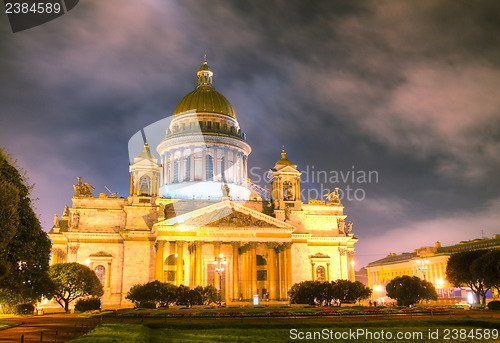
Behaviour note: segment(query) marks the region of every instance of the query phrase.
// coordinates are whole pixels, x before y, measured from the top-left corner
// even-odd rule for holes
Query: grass
[[[158,332],[143,325],[137,324],[105,324],[100,327],[92,331],[89,335],[82,336],[70,342],[86,343],[90,343],[125,342],[129,343],[157,342],[151,340]]]
[[[20,324],[19,322],[10,321],[0,320],[0,330],[6,329],[10,327],[16,326]]]
[[[437,319],[377,321],[337,322],[326,321],[278,323],[274,322],[266,323],[241,323],[233,321],[205,322],[191,319],[187,321],[139,323],[133,324],[105,324],[91,333],[71,342],[84,343],[92,342],[101,343],[126,341],[127,342],[201,342],[205,343],[220,342],[291,342],[299,339],[291,340],[291,330],[295,329],[304,335],[308,332],[322,332],[323,328],[330,332],[345,332],[366,329],[372,332],[392,332],[394,341],[398,332],[421,332],[423,338],[402,340],[396,342],[450,342],[450,340],[429,338],[429,330],[438,330],[442,339],[444,334],[444,329],[464,329],[469,332],[473,329],[493,329],[500,330],[500,321],[495,319]],[[496,340],[491,338],[482,340],[470,337],[459,342],[491,342]],[[378,342],[385,341],[388,339],[366,339],[366,337],[359,337],[358,341],[369,342]],[[302,343],[315,340],[300,339]],[[328,340],[349,341],[355,340],[343,340],[328,338]]]

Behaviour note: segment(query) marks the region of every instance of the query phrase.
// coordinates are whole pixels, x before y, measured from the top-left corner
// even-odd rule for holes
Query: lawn
[[[325,321],[318,319],[312,323],[299,321],[286,323],[277,322],[243,323],[236,321],[211,321],[193,320],[170,322],[148,322],[128,324],[119,323],[115,324],[105,324],[88,335],[81,337],[71,342],[80,343],[88,343],[93,342],[100,343],[125,341],[130,342],[201,342],[206,343],[217,342],[311,342],[320,340],[337,341],[344,341],[383,342],[391,340],[397,342],[448,342],[452,341],[469,342],[491,342],[498,341],[498,332],[500,328],[500,321],[496,319],[455,319],[451,318],[443,319],[428,319],[340,322]],[[478,333],[485,334],[487,331],[490,336],[486,339],[478,339]],[[398,333],[406,334],[407,339],[396,339]],[[348,336],[349,332],[360,333],[358,337]],[[437,339],[428,336],[432,333],[439,335]],[[344,332],[344,339],[340,339],[342,334]],[[447,332],[449,337],[444,337]],[[372,338],[368,337],[371,332]]]
[[[20,324],[19,322],[9,321],[4,320],[0,320],[0,330],[6,329],[10,327],[16,326]]]

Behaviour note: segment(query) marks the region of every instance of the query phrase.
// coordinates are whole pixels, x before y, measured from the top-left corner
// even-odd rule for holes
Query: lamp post
[[[417,262],[415,263],[419,264],[418,269],[419,270],[422,272],[423,276],[423,280],[426,280],[426,273],[428,269],[427,263],[428,265],[429,261],[428,259],[419,259],[415,261]]]
[[[218,275],[219,279],[219,288],[220,300],[219,305],[221,305],[222,299],[222,275],[225,269],[225,265],[227,264],[227,260],[223,255],[222,253],[215,259],[214,263],[215,267],[215,271]]]

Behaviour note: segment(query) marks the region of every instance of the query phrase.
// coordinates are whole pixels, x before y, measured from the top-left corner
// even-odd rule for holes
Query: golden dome
[[[226,115],[236,119],[236,115],[233,107],[229,101],[221,94],[214,89],[212,85],[212,75],[213,75],[205,59],[203,64],[200,68],[197,74],[198,78],[198,85],[196,89],[188,94],[179,102],[174,111],[174,116],[190,110],[194,110],[198,113],[203,112],[214,113]]]
[[[276,165],[293,165],[291,161],[286,158],[286,153],[283,145],[281,156],[282,154],[282,158],[276,162]]]

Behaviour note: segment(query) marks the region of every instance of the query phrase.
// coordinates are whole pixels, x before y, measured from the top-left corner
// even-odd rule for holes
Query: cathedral
[[[354,280],[354,245],[357,241],[352,232],[352,222],[347,222],[337,190],[326,195],[326,200],[311,200],[306,204],[301,201],[300,170],[287,157],[283,147],[281,157],[269,171],[269,190],[264,190],[247,179],[248,159],[252,149],[239,125],[235,111],[230,102],[212,86],[213,73],[205,60],[197,73],[197,87],[180,101],[174,111],[172,120],[156,150],[158,158],[150,151],[148,143],[144,142],[144,149],[130,165],[130,195],[126,198],[101,194],[96,198],[92,193],[93,188],[79,177],[76,185],[71,207],[66,206],[61,217],[56,215],[49,236],[52,241],[52,263],[75,262],[87,265],[94,271],[104,286],[103,306],[124,307],[132,305],[125,297],[133,285],[157,280],[190,287],[215,285],[226,303],[246,303],[256,301],[285,302],[292,284],[307,280],[330,281],[340,279]]]

